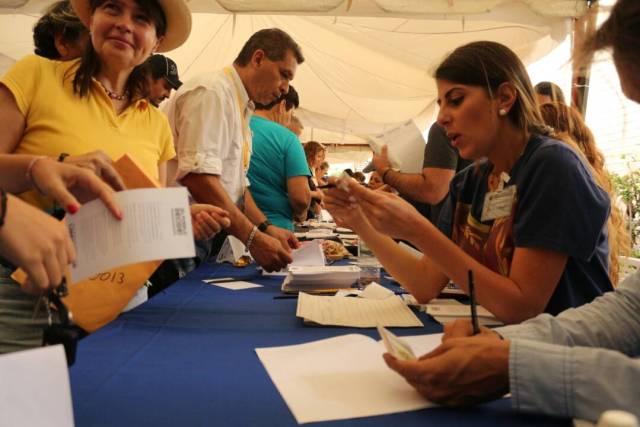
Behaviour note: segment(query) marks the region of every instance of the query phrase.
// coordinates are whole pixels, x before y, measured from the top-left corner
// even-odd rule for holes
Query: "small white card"
[[[261,285],[245,281],[219,282],[210,281],[205,283],[219,287],[231,290],[240,290],[253,288],[260,287],[264,287]]]

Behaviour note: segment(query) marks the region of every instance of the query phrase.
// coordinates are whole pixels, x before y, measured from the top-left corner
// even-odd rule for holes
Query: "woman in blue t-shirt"
[[[477,301],[506,323],[517,323],[543,312],[555,314],[567,308],[579,306],[612,289],[608,274],[607,221],[610,203],[607,193],[597,185],[582,158],[566,144],[551,138],[535,103],[534,92],[524,65],[510,49],[495,42],[475,42],[460,47],[448,56],[436,70],[439,110],[438,121],[462,157],[477,161],[454,177],[437,229],[398,196],[374,191],[349,183],[349,191],[331,190],[325,201],[336,221],[355,230],[377,256],[388,271],[422,303],[435,298],[450,280],[468,292],[468,272],[473,270]],[[420,258],[407,254],[391,237],[410,241],[425,255]]]

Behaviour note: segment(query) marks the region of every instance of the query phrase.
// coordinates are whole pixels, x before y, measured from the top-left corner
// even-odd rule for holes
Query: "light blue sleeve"
[[[296,135],[289,131],[288,137],[289,141],[285,155],[286,178],[289,178],[297,176],[310,176],[310,171],[302,145]]]
[[[567,310],[556,317],[541,315],[520,325],[498,328],[498,332],[511,341],[510,354],[510,385],[513,407],[518,410],[536,412],[594,420],[606,409],[623,409],[640,416],[640,360],[633,358],[640,353],[640,272],[627,279],[615,292],[611,292],[580,308]]]

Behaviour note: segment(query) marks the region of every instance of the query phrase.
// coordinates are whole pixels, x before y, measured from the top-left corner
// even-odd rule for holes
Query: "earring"
[[[505,116],[507,113],[507,111],[503,108],[502,107],[499,111],[499,115],[501,116]]]

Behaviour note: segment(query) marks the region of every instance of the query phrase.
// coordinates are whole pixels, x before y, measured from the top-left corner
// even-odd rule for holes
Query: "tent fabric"
[[[305,127],[304,140],[312,133],[329,138],[332,143],[362,143],[361,135],[379,133],[413,118],[422,129],[433,121],[437,89],[431,74],[443,57],[458,46],[474,40],[493,40],[509,45],[527,64],[541,58],[565,39],[571,28],[569,16],[576,16],[584,12],[584,1],[554,0],[436,0],[432,1],[406,0],[191,0],[189,4],[193,11],[193,31],[186,44],[168,54],[177,64],[183,81],[202,73],[207,73],[231,63],[251,33],[263,28],[278,27],[286,31],[301,45],[306,61],[299,68],[293,83],[301,97],[301,108],[298,113]],[[0,45],[0,54],[16,60],[32,51],[31,29],[38,15],[34,13],[51,2],[39,0],[0,0]]]

